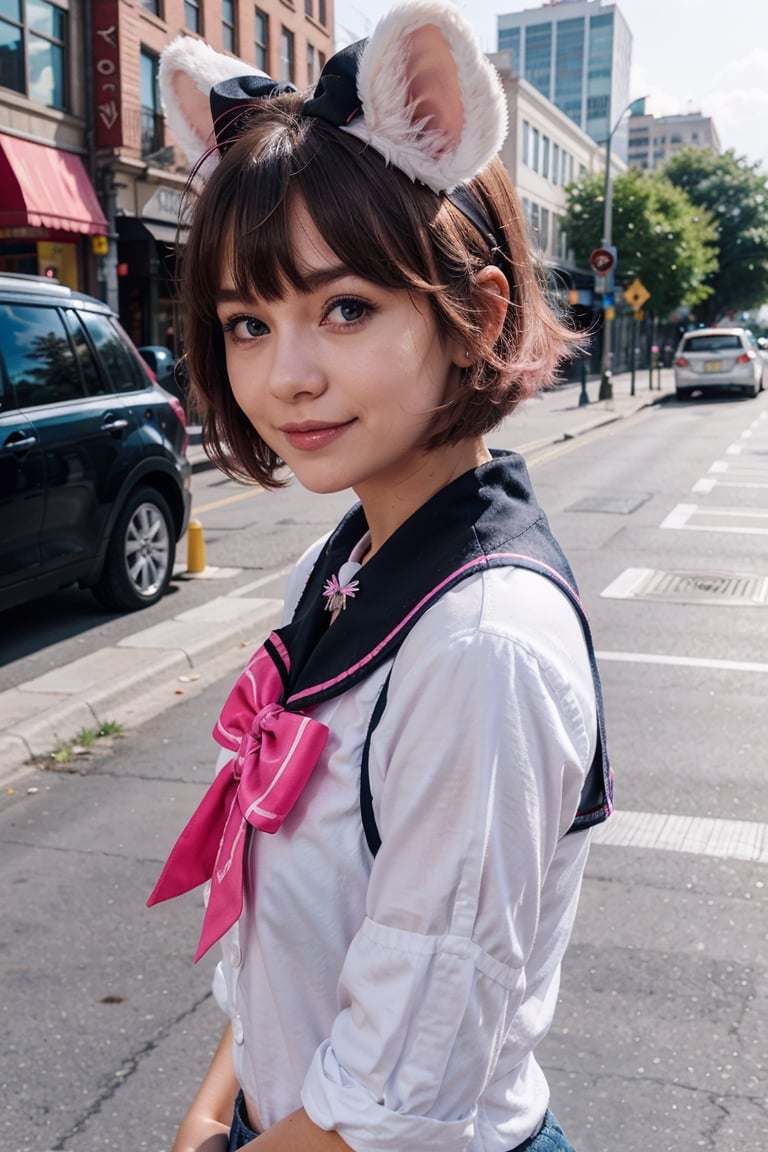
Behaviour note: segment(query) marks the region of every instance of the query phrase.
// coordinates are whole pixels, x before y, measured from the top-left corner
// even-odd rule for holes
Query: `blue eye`
[[[231,317],[222,327],[224,334],[231,334],[236,341],[244,341],[257,338],[268,333],[268,328],[263,322],[252,316],[239,315]]]
[[[347,325],[359,322],[372,310],[370,305],[358,298],[352,297],[347,297],[331,302],[326,317],[333,322]]]

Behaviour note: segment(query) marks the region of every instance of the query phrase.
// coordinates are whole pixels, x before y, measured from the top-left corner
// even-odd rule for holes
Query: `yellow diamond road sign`
[[[637,277],[623,293],[624,298],[634,311],[638,311],[650,297],[650,293]]]

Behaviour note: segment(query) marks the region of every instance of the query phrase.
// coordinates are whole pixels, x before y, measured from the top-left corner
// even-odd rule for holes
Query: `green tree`
[[[612,241],[617,249],[616,281],[619,286],[628,286],[637,276],[652,295],[647,305],[658,317],[665,318],[680,305],[695,307],[713,292],[707,281],[716,266],[716,232],[707,212],[695,207],[685,193],[664,177],[630,169],[613,179]],[[603,233],[604,181],[602,175],[588,175],[566,189],[567,202],[566,225],[569,243],[578,266],[588,267],[589,252],[600,246]]]
[[[706,280],[712,291],[702,315],[712,321],[728,312],[756,308],[768,300],[768,181],[757,165],[736,156],[732,149],[721,155],[710,149],[696,149],[688,147],[665,165],[664,173],[675,185],[684,190],[692,201],[708,211],[715,223],[718,235],[719,263]]]

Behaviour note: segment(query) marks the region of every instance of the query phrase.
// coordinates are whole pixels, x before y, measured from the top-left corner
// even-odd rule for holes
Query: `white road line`
[[[690,523],[695,515],[710,517],[737,518],[742,520],[757,519],[768,521],[768,510],[699,507],[698,505],[678,504],[668,515],[659,526],[663,529],[705,531],[723,533],[752,534],[768,534],[768,527],[755,527],[742,524],[737,525]]]
[[[280,578],[287,576],[292,570],[292,566],[288,566],[272,572],[250,583],[232,591],[228,595],[234,598],[241,597],[245,597]]]
[[[701,478],[692,487],[691,491],[698,494],[710,494],[715,488],[758,489],[768,489],[768,481],[764,482],[747,480],[725,480]]]
[[[664,529],[682,529],[688,527],[687,522],[692,515],[696,512],[698,505],[678,504],[667,516],[662,523],[660,527]]]
[[[768,863],[768,824],[757,822],[616,810],[606,823],[596,827],[592,834],[594,842],[605,845],[681,852],[716,858]]]
[[[603,650],[595,653],[600,662],[617,662],[684,667],[725,671],[768,674],[768,663],[710,658],[676,656],[653,653],[641,653]]]

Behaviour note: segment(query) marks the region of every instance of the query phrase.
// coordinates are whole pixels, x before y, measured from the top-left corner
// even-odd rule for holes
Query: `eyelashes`
[[[344,295],[328,300],[321,311],[320,326],[342,331],[354,329],[365,323],[378,309],[374,302],[355,295]],[[246,344],[254,342],[269,334],[270,330],[269,326],[255,315],[248,313],[237,313],[222,322],[222,332],[236,343]]]

